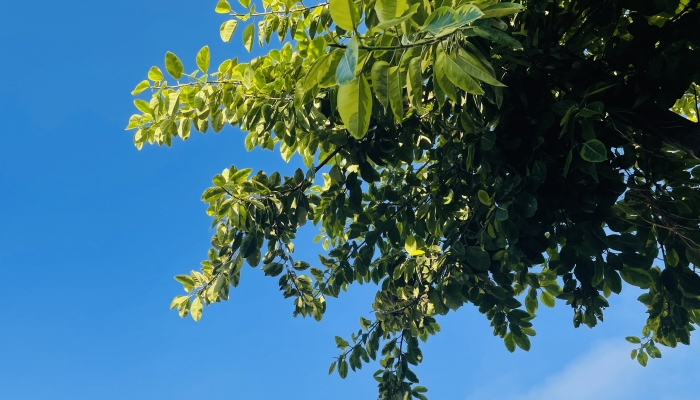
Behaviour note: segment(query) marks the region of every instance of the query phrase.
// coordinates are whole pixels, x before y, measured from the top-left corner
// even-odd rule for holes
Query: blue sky
[[[243,150],[243,133],[229,128],[219,134],[195,135],[186,143],[177,142],[171,149],[150,147],[137,151],[124,127],[134,109],[130,92],[152,65],[161,65],[166,51],[174,51],[192,71],[197,50],[209,43],[214,65],[230,57],[248,58],[237,34],[232,45],[221,44],[217,31],[224,18],[213,11],[216,1],[51,2],[41,0],[3,3],[3,22],[0,26],[1,75],[0,96],[0,267],[4,288],[3,317],[0,326],[0,399],[190,399],[196,396],[231,399],[371,399],[376,392],[372,365],[344,380],[326,373],[336,351],[333,336],[357,331],[359,315],[369,316],[373,287],[357,287],[330,302],[323,323],[291,317],[292,305],[278,293],[276,281],[251,268],[244,269],[241,284],[227,303],[207,308],[200,323],[180,319],[167,306],[182,287],[171,277],[197,267],[208,250],[210,221],[199,197],[214,175],[231,164],[257,169],[294,171],[275,153]],[[417,371],[431,399],[614,399],[692,399],[699,378],[697,346],[663,350],[665,356],[643,369],[629,359],[630,348],[623,336],[638,334],[644,320],[643,307],[636,302],[637,293],[626,287],[606,315],[606,322],[593,330],[572,328],[572,312],[563,305],[539,311],[531,353],[508,353],[500,340],[492,336],[485,318],[469,306],[440,320],[444,331],[423,346],[425,361]],[[319,248],[311,243],[314,229],[307,229],[297,241],[297,254],[311,260]]]

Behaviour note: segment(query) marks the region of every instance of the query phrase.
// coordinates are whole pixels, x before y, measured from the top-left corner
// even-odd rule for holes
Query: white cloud
[[[622,346],[615,346],[610,343],[603,343],[570,364],[562,372],[556,372],[531,390],[524,396],[518,400],[550,399],[562,399],[575,400],[612,398],[619,399],[626,397],[626,392],[638,382],[643,371],[629,359],[628,350]]]
[[[643,399],[667,399],[672,400],[697,399],[696,383],[700,380],[700,373],[697,368],[697,360],[700,353],[696,346],[682,346],[678,349],[660,348],[664,354],[663,359],[651,360],[645,369],[629,358],[631,347],[617,339],[597,344],[587,353],[572,362],[561,371],[543,379],[522,396],[510,397],[519,400],[564,399],[568,400]]]
[[[510,367],[481,380],[478,386],[469,387],[466,399],[471,400],[609,400],[699,400],[697,386],[700,381],[700,347],[697,342],[690,346],[680,345],[675,349],[659,346],[664,356],[660,359],[650,359],[646,368],[640,366],[637,362],[630,359],[629,351],[634,347],[618,337],[594,344],[589,350],[558,369],[555,365],[562,365],[559,360],[532,359],[524,363],[511,364]]]

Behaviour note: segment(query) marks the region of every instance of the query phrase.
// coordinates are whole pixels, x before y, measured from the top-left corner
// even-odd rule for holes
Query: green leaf
[[[426,20],[421,30],[435,35],[439,34],[444,29],[453,25],[457,19],[457,13],[450,7],[444,6],[438,8],[430,14],[430,15]]]
[[[445,94],[446,96],[453,101],[457,101],[456,92],[454,85],[446,75],[446,69],[445,65],[447,57],[441,47],[438,47],[437,56],[433,70],[434,78],[433,82],[438,84],[434,84],[434,88],[438,99],[442,102]]]
[[[381,29],[388,29],[400,24],[412,18],[417,12],[420,6],[421,5],[417,3],[413,3],[409,8],[404,14],[399,17],[392,19],[383,21],[376,26],[376,28]]]
[[[466,250],[466,260],[470,267],[474,268],[478,271],[485,271],[489,269],[491,265],[491,259],[488,253],[484,250],[477,246],[469,246]]]
[[[418,243],[415,237],[409,235],[406,239],[405,246],[404,246],[409,255],[413,257],[418,256],[425,254],[425,252],[424,251],[419,249],[418,247]]]
[[[506,347],[508,351],[512,353],[515,351],[516,347],[515,341],[512,332],[509,332],[504,338],[504,342]]]
[[[250,6],[250,0],[238,0],[241,5],[246,8],[249,8]]]
[[[621,277],[628,283],[635,286],[645,289],[649,288],[652,285],[653,281],[651,277],[648,272],[640,268],[636,268],[624,267],[620,272]]]
[[[569,152],[566,160],[565,163],[563,171],[563,177],[566,177],[568,173],[573,156],[573,147]]]
[[[596,101],[586,105],[585,107],[578,112],[577,116],[584,118],[590,117],[596,115],[602,114],[604,108],[604,104],[600,101]]]
[[[489,130],[489,131],[484,132],[482,137],[481,139],[480,146],[482,150],[487,151],[491,150],[495,145],[496,141],[496,133],[493,131]]]
[[[671,248],[667,248],[666,253],[665,262],[669,265],[673,267],[677,266],[680,260],[678,254],[675,249]]]
[[[142,92],[148,88],[150,87],[150,83],[148,80],[144,80],[140,82],[131,93],[132,95],[136,95]]]
[[[423,86],[423,81],[421,67],[421,57],[416,57],[409,60],[408,75],[408,87],[409,95],[414,106],[419,110],[422,108]]]
[[[336,365],[337,362],[335,360],[330,366],[328,371],[328,375],[330,375],[334,372]]]
[[[210,65],[210,52],[208,46],[204,46],[198,53],[196,59],[196,63],[198,67],[202,72],[206,74]]]
[[[372,101],[370,87],[363,74],[360,78],[350,83],[343,85],[338,88],[338,97],[337,106],[341,119],[352,136],[358,140],[363,138],[366,134],[369,127],[370,118],[372,111]]]
[[[229,177],[229,182],[234,184],[236,185],[240,185],[245,182],[248,178],[253,169],[249,168],[247,168],[239,170]]]
[[[174,79],[178,80],[182,77],[184,70],[183,65],[178,57],[174,53],[167,51],[165,58],[165,65],[168,72]]]
[[[197,296],[192,303],[190,311],[192,317],[195,321],[199,321],[201,319],[203,307],[201,299]]]
[[[188,275],[177,275],[174,279],[184,285],[185,291],[191,291],[195,286],[194,280]]]
[[[355,74],[358,58],[358,45],[357,38],[353,37],[348,43],[343,56],[338,65],[335,72],[337,85],[341,86],[347,84],[355,79]]]
[[[508,34],[499,30],[495,29],[480,27],[476,26],[472,29],[478,36],[502,45],[507,46],[513,49],[522,49],[523,47],[521,43]]]
[[[498,81],[492,73],[472,54],[462,49],[457,52],[456,58],[456,62],[463,68],[465,72],[473,77],[493,86],[498,86],[505,87],[505,85]]]
[[[348,364],[346,360],[341,360],[339,366],[338,365],[338,370],[339,376],[343,379],[345,379],[347,377],[348,371]]]
[[[225,42],[229,42],[236,29],[238,24],[238,20],[230,20],[223,23],[220,28],[220,35],[221,39]]]
[[[543,291],[540,295],[540,299],[542,303],[546,306],[552,309],[555,305],[555,300],[554,296],[550,293],[546,291]]]
[[[253,232],[248,232],[243,239],[239,250],[243,257],[243,258],[247,258],[254,253],[257,249],[258,244],[257,241],[257,235]]]
[[[414,372],[407,368],[403,370],[403,372],[407,380],[413,383],[417,383],[420,381],[419,380],[415,374]]]
[[[534,216],[536,212],[538,207],[538,203],[535,197],[528,193],[523,193],[518,196],[515,202],[515,208],[517,212],[526,218],[530,218]]]
[[[303,83],[302,89],[304,93],[312,90],[315,88],[320,86],[320,84],[329,71],[331,58],[330,54],[324,54],[315,61],[309,69]]]
[[[150,107],[150,105],[147,101],[140,99],[134,99],[134,104],[138,110],[144,113],[151,113],[152,111]]]
[[[340,350],[345,350],[349,345],[349,343],[339,336],[335,336],[335,342],[337,346]]]
[[[266,264],[262,268],[262,270],[266,276],[270,276],[274,277],[279,275],[284,269],[284,265],[278,262],[274,262]]]
[[[648,357],[646,353],[643,351],[639,351],[638,355],[637,356],[637,360],[639,363],[641,365],[645,367],[646,367],[648,361]]]
[[[519,335],[514,335],[514,339],[516,343],[519,347],[525,351],[529,351],[531,346],[531,344],[530,340],[527,335],[523,334]]]
[[[399,124],[402,120],[404,115],[403,94],[403,83],[401,79],[402,75],[400,74],[399,67],[391,67],[389,70],[389,100],[395,120]]]
[[[485,206],[490,206],[492,205],[492,201],[490,197],[487,192],[483,190],[479,190],[477,193],[478,198],[482,204],[487,205]]]
[[[596,139],[592,139],[594,140],[587,141],[583,146],[580,152],[581,157],[586,161],[593,163],[603,162],[603,161],[607,160],[607,149],[603,143]]]
[[[372,85],[375,95],[383,107],[386,108],[390,107],[389,100],[389,69],[390,67],[388,63],[384,61],[376,61],[372,67],[371,71]]]
[[[501,2],[487,7],[481,10],[484,14],[482,18],[497,18],[513,14],[521,11],[525,8],[521,5],[516,3]]]
[[[330,7],[330,14],[332,19],[336,25],[345,30],[350,32],[354,31],[358,21],[358,11],[353,0],[330,0],[329,9]]]
[[[628,336],[625,338],[629,343],[636,344],[640,344],[641,342],[641,341],[638,337],[632,336]]]
[[[162,81],[163,79],[163,75],[161,71],[157,66],[154,66],[149,70],[148,75],[148,79],[152,80],[153,81]]]
[[[407,7],[407,0],[377,0],[375,4],[375,9],[377,17],[380,23],[394,20],[399,17],[403,14]]]
[[[620,275],[612,268],[606,265],[605,272],[604,281],[606,286],[613,292],[617,294],[621,293],[622,285]]]
[[[172,301],[170,307],[171,310],[179,306],[185,301],[190,298],[188,297],[190,296],[176,296]]]
[[[231,7],[227,0],[219,0],[218,4],[216,5],[215,12],[218,13],[223,14],[231,12]]]
[[[443,58],[442,68],[445,68],[445,72],[449,80],[456,86],[468,93],[479,95],[484,93],[483,90],[475,80],[470,77],[465,70],[459,66],[465,64],[458,64],[455,55],[448,55],[441,53],[439,57]]]
[[[365,317],[360,317],[360,325],[363,330],[368,330],[371,325],[372,322],[370,320],[363,318]]]
[[[472,4],[466,4],[461,6],[456,10],[457,16],[455,24],[460,27],[475,21],[480,18],[484,15],[482,11],[476,6]]]
[[[417,386],[412,389],[413,394],[414,393],[425,393],[429,390],[428,389],[422,386]]]
[[[244,46],[248,51],[248,52],[252,51],[252,49],[254,38],[254,33],[255,33],[253,24],[251,24],[246,26],[243,32],[243,42]]]

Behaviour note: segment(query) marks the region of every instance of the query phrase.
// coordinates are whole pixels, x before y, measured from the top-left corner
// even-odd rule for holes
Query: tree
[[[192,125],[198,132],[219,131],[228,123],[248,132],[244,146],[278,150],[286,161],[298,152],[308,169],[289,177],[232,166],[213,178],[214,185],[202,194],[217,233],[201,270],[176,277],[188,294],[174,298],[171,307],[199,321],[203,306],[228,299],[230,288],[238,286],[243,261],[278,279],[281,292],[294,303],[294,314],[322,320],[328,296],[335,297],[355,283],[378,285],[371,319],[360,318],[360,330],[346,339],[335,337],[341,353],[330,367],[342,376],[379,357],[380,370],[376,372],[380,398],[426,398],[411,367],[422,360],[419,343],[440,330],[436,318],[471,302],[484,314],[509,351],[529,349],[538,303],[552,308],[558,300],[573,308],[573,324],[593,327],[602,319],[608,296],[622,292],[623,281],[646,291],[638,299],[649,308],[641,339],[630,335],[627,340],[640,346],[631,353],[642,365],[661,354],[657,345],[689,344],[691,332],[700,321],[700,278],[694,269],[700,263],[700,138],[696,93],[700,79],[700,9],[696,0],[530,0],[514,3],[491,0],[336,0],[310,5],[290,0],[262,0],[262,12],[247,0],[239,0],[245,13],[235,12],[226,0],[220,0],[215,10],[230,17],[220,27],[221,39],[229,41],[240,23],[245,47],[268,46],[275,33],[283,45],[247,62],[227,60],[211,73],[208,46],[196,54],[197,71],[186,76],[180,58],[167,52],[164,66],[175,82],[168,82],[159,68],[154,66],[132,94],[151,89],[151,100],[134,100],[140,112],[128,121],[138,149],[147,143],[170,146],[175,136],[187,141]],[[294,259],[294,233],[309,220],[319,227],[325,253],[315,262]]]

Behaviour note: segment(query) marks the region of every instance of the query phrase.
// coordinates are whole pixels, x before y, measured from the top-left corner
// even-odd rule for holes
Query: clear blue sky
[[[330,302],[324,322],[291,318],[292,304],[280,296],[275,281],[246,266],[240,287],[233,291],[229,302],[206,308],[202,321],[182,320],[167,305],[182,288],[171,277],[197,267],[208,249],[210,221],[199,197],[214,175],[229,165],[292,171],[275,152],[245,153],[242,132],[228,128],[219,134],[194,134],[188,143],[177,142],[171,149],[150,147],[137,151],[124,127],[134,110],[130,92],[153,64],[161,65],[166,50],[181,56],[188,72],[194,69],[195,53],[206,43],[212,48],[213,65],[233,56],[248,57],[240,44],[240,31],[229,46],[220,42],[217,29],[224,19],[213,12],[216,1],[180,1],[60,2],[41,0],[4,2],[0,27],[0,118],[0,268],[4,291],[0,328],[0,399],[190,399],[199,397],[229,399],[372,399],[376,392],[372,365],[344,380],[326,373],[336,351],[332,336],[357,331],[359,315],[369,316],[373,288],[360,286]],[[626,287],[606,315],[606,322],[593,330],[572,328],[572,312],[560,303],[555,310],[541,309],[531,352],[508,353],[500,340],[492,336],[486,319],[469,306],[440,320],[444,331],[424,345],[425,362],[417,371],[431,399],[692,399],[699,379],[698,346],[664,351],[664,358],[644,369],[628,359],[630,348],[623,336],[638,334],[644,320],[643,309],[635,300],[637,294]],[[312,261],[319,248],[311,244],[311,229],[297,242],[297,254]]]

